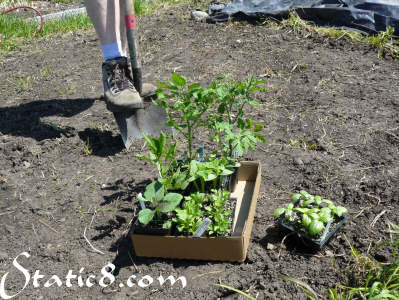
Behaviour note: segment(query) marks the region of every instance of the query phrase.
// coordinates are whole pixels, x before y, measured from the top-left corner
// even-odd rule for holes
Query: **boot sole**
[[[144,109],[144,104],[143,102],[139,103],[135,103],[128,105],[120,106],[107,102],[106,101],[106,106],[109,111],[114,112],[125,112],[128,110]]]

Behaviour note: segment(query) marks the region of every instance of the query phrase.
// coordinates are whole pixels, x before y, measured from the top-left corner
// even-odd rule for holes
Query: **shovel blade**
[[[161,132],[167,135],[173,134],[172,128],[166,125],[168,118],[167,112],[163,108],[156,106],[151,103],[146,103],[145,108],[132,111],[120,112],[115,112],[113,113],[117,123],[126,149],[129,149],[132,144],[135,140],[143,138],[143,133],[150,136],[159,136]]]

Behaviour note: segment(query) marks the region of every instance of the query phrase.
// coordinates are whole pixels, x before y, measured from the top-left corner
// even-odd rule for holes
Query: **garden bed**
[[[185,18],[192,7],[187,6],[157,12],[151,16],[138,19],[138,26],[142,50],[144,82],[165,81],[175,69],[185,75],[207,84],[220,74],[228,72],[241,81],[251,73],[267,80],[267,93],[257,97],[262,104],[251,112],[255,120],[263,123],[267,143],[243,158],[260,162],[262,166],[261,184],[247,256],[244,263],[216,262],[139,257],[134,254],[130,237],[124,238],[129,229],[132,216],[138,211],[134,201],[148,183],[158,176],[147,164],[133,155],[143,151],[143,141],[135,143],[130,152],[125,151],[112,113],[107,112],[102,97],[101,67],[102,59],[98,40],[93,32],[78,32],[35,43],[0,60],[0,91],[2,98],[0,105],[0,277],[10,271],[6,281],[8,295],[13,295],[22,289],[25,278],[12,264],[13,259],[23,251],[30,252],[31,258],[19,257],[18,262],[31,273],[31,281],[19,295],[20,299],[162,299],[233,299],[235,295],[213,284],[220,282],[248,292],[259,299],[308,299],[294,284],[280,278],[284,274],[305,281],[320,294],[337,283],[346,284],[347,270],[352,271],[350,243],[358,251],[388,262],[391,253],[382,248],[376,253],[372,251],[375,243],[389,239],[387,220],[399,225],[399,165],[398,93],[399,63],[390,59],[380,60],[375,49],[361,44],[354,44],[344,38],[334,41],[310,35],[284,31],[269,24],[255,26],[243,23],[210,24],[193,22]],[[273,210],[285,204],[290,193],[301,189],[323,195],[346,206],[350,213],[348,222],[324,249],[315,254],[297,244],[274,226]],[[78,286],[74,278],[72,288],[54,286],[50,288],[34,287],[32,281],[34,270],[41,270],[40,274],[65,276],[70,269],[78,276],[80,268],[86,268],[80,273],[84,281],[90,273],[102,278],[100,271],[109,261],[116,265],[114,286],[104,289],[97,284],[90,288]],[[147,274],[156,280],[146,288],[119,288],[133,273],[139,278]],[[166,278],[169,274],[186,276],[188,285],[183,289],[180,283],[155,285],[160,274]],[[197,136],[207,148],[207,133],[202,131]],[[95,252],[83,237],[84,232],[93,246],[104,254]]]

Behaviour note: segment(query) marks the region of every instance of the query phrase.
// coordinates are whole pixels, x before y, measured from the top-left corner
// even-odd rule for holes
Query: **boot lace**
[[[109,78],[110,85],[110,89],[114,94],[119,93],[124,90],[126,89],[130,89],[135,90],[133,83],[129,76],[128,77],[129,72],[128,68],[119,64],[114,64],[110,69],[110,80]]]

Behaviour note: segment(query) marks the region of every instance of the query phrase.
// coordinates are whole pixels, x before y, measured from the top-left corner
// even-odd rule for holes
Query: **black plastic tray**
[[[348,217],[346,216],[342,216],[341,220],[337,223],[335,223],[333,228],[331,230],[331,227],[326,227],[324,231],[321,236],[325,238],[319,239],[313,239],[309,236],[305,234],[299,232],[292,226],[285,224],[282,220],[283,217],[279,216],[281,217],[276,218],[275,221],[276,223],[284,228],[288,229],[288,230],[297,234],[300,238],[305,240],[311,243],[311,246],[320,248],[324,246],[328,241],[343,225],[348,219]],[[300,202],[298,201],[297,200],[294,204],[296,207],[296,204]],[[324,232],[327,230],[328,230],[328,232]],[[306,244],[306,242],[303,243]]]

